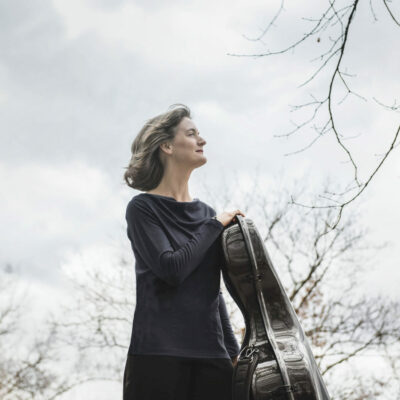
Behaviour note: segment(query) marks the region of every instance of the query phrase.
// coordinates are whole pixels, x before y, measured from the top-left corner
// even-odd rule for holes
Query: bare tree
[[[26,286],[22,284],[11,265],[7,265],[0,273],[0,398],[4,400],[23,400],[27,399],[46,400],[54,399],[74,386],[72,380],[74,373],[66,374],[61,367],[63,355],[58,353],[58,332],[43,321],[38,324],[30,318],[35,311],[30,305],[30,293]]]
[[[400,129],[400,124],[393,128],[393,137],[374,168],[369,172],[369,176],[365,180],[360,179],[359,166],[350,147],[345,143],[350,137],[343,134],[339,128],[340,124],[336,112],[336,106],[344,102],[350,95],[366,102],[366,97],[355,92],[351,87],[350,79],[356,75],[348,73],[344,60],[345,56],[348,52],[348,43],[352,35],[352,26],[358,22],[358,10],[361,0],[327,0],[326,5],[317,17],[304,16],[301,20],[309,22],[310,26],[306,32],[297,39],[282,48],[275,50],[269,50],[256,54],[237,54],[227,53],[231,56],[250,57],[269,57],[287,54],[307,44],[314,43],[319,45],[311,47],[318,55],[311,61],[318,61],[319,65],[299,87],[305,87],[318,78],[322,81],[321,85],[325,88],[325,95],[310,94],[311,99],[301,104],[293,106],[291,111],[303,110],[310,115],[303,122],[294,122],[294,129],[282,135],[274,136],[286,138],[304,129],[309,128],[314,131],[314,139],[300,150],[285,155],[296,154],[309,148],[317,141],[328,134],[333,135],[338,146],[344,153],[353,170],[352,179],[347,185],[345,189],[335,192],[324,192],[323,198],[328,203],[308,205],[291,201],[296,205],[313,209],[318,208],[332,208],[337,211],[334,220],[327,221],[328,228],[323,235],[334,229],[339,225],[343,209],[361,195],[370,183],[389,155],[399,144],[398,140]],[[281,0],[278,10],[259,36],[254,38],[245,37],[252,41],[265,44],[266,36],[282,16],[285,9],[285,1]],[[395,5],[389,0],[383,0],[378,2],[384,10],[387,21],[400,28],[400,15],[396,17]],[[400,113],[400,107],[395,98],[391,106],[373,96],[373,100],[384,109],[396,113]],[[369,4],[374,21],[378,20],[371,0]],[[393,38],[393,46],[398,47],[400,41]],[[338,94],[345,91],[344,97],[338,100]],[[327,75],[329,80],[323,81]],[[382,131],[376,134],[382,135]]]
[[[79,383],[106,380],[112,382],[122,383],[124,364],[129,343],[134,309],[135,290],[134,283],[134,272],[130,248],[125,247],[126,254],[119,257],[114,264],[105,268],[98,265],[86,265],[79,270],[69,270],[65,271],[67,277],[71,284],[71,300],[61,309],[62,320],[55,314],[51,319],[51,324],[59,333],[61,343],[69,348],[74,349],[79,358],[76,364],[81,366],[79,378]]]
[[[391,398],[396,400],[400,400],[400,340],[395,341],[397,342],[390,346],[384,345],[385,351],[384,359],[386,360],[388,367],[388,376],[385,381],[385,385],[391,393]]]
[[[386,348],[392,349],[400,339],[400,306],[397,302],[383,296],[366,293],[362,288],[363,278],[366,272],[379,267],[378,251],[387,244],[368,244],[368,231],[361,228],[356,212],[343,220],[341,226],[326,234],[327,224],[333,210],[329,208],[300,213],[292,204],[290,191],[278,188],[277,193],[270,193],[269,198],[257,194],[257,184],[255,191],[246,195],[253,199],[250,217],[254,221],[258,229],[263,232],[264,242],[282,282],[310,342],[318,365],[327,382],[333,398],[350,400],[365,399],[391,399],[388,385],[388,381],[393,387],[396,374],[388,368],[383,377],[380,369],[374,374],[356,374],[351,370],[365,359],[377,360],[382,363],[387,357]],[[244,323],[240,310],[232,300],[227,296],[227,305],[238,339],[242,338],[244,333]],[[341,382],[338,377],[348,367],[354,377]],[[222,203],[234,197],[227,191]],[[302,192],[305,187],[299,187],[297,191]],[[274,203],[279,197],[279,205]]]

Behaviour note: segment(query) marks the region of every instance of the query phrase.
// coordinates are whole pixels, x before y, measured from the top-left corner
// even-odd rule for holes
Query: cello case
[[[233,400],[329,400],[330,398],[306,337],[291,303],[272,264],[262,239],[252,220],[236,214],[237,223],[228,225],[221,234],[223,257],[221,268],[226,288],[243,314],[246,328],[237,363],[234,367],[232,380],[233,392]]]

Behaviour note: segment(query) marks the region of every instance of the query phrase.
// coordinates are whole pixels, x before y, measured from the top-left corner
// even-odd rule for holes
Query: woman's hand
[[[232,358],[231,359],[234,367],[237,363],[238,357],[238,356],[236,356]]]
[[[218,215],[217,214],[217,219],[222,223],[225,228],[231,221],[236,222],[236,215],[239,214],[245,217],[245,216],[238,208],[237,210],[230,212],[225,211]]]

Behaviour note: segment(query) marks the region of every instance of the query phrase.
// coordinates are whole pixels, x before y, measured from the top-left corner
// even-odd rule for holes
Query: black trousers
[[[232,400],[232,387],[233,365],[231,360],[226,358],[193,358],[159,355],[128,355],[126,362],[123,380],[123,400]]]

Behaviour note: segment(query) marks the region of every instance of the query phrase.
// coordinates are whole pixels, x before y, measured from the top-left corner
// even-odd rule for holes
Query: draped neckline
[[[185,202],[186,201],[179,201],[174,198],[170,196],[168,196],[152,193],[143,192],[142,194],[145,195],[149,196],[153,196],[161,198],[172,201],[175,203],[180,204],[194,204],[198,202],[199,202],[199,200],[198,198],[194,198],[192,199],[194,200]]]

